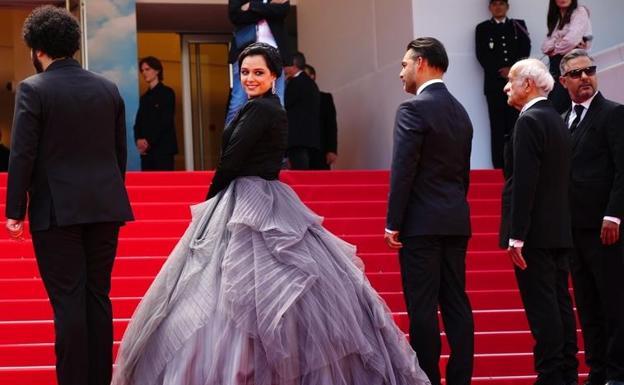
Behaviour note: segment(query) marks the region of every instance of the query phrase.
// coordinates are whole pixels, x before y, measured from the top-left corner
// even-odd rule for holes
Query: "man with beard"
[[[561,74],[560,81],[571,97],[572,106],[564,116],[572,137],[572,175],[570,188],[572,228],[575,249],[572,258],[572,273],[576,303],[583,332],[586,362],[590,370],[588,384],[593,385],[611,384],[624,385],[624,283],[624,251],[620,233],[620,224],[624,214],[624,106],[606,99],[598,90],[595,63],[586,51],[577,49],[565,55],[560,64]]]
[[[390,248],[398,249],[402,281],[409,320],[410,342],[418,357],[419,363],[433,385],[441,384],[439,362],[441,347],[438,311],[439,306],[451,352],[446,368],[446,385],[470,385],[473,370],[474,328],[471,306],[465,290],[465,260],[467,247],[471,232],[469,206],[467,201],[473,128],[466,110],[448,90],[442,79],[449,65],[447,53],[442,43],[433,37],[423,37],[410,42],[403,58],[400,76],[406,92],[416,95],[400,104],[396,114],[393,143],[393,154],[385,239]]]
[[[63,8],[46,6],[35,9],[24,21],[23,35],[38,73],[20,82],[16,96],[6,202],[7,231],[12,239],[22,239],[27,207],[37,264],[54,312],[56,365],[58,385],[109,385],[111,380],[113,335],[111,302],[109,296],[113,262],[116,252],[119,228],[122,223],[133,218],[124,182],[126,163],[126,136],[124,104],[115,85],[104,78],[84,70],[72,57],[80,46],[80,28],[74,17]]]

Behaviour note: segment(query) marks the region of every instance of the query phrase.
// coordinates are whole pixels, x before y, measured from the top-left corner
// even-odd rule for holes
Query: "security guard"
[[[491,143],[492,161],[494,168],[503,168],[503,147],[506,135],[510,133],[518,116],[518,111],[507,105],[507,98],[503,91],[510,67],[517,61],[530,55],[531,45],[528,31],[524,20],[507,18],[509,7],[508,0],[489,0],[489,9],[493,17],[481,23],[476,27],[476,52],[477,58],[484,70],[484,91],[488,105],[491,130]]]

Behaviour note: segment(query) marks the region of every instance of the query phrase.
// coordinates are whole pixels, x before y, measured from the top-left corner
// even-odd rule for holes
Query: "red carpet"
[[[529,333],[510,262],[505,254],[496,247],[499,218],[502,177],[497,171],[472,171],[469,197],[474,235],[470,242],[467,260],[467,287],[474,311],[476,330],[475,384],[502,385],[527,385],[533,383],[532,339]],[[190,215],[188,206],[204,199],[212,173],[186,172],[182,173],[129,173],[127,183],[137,221],[122,228],[118,254],[114,270],[112,294],[115,319],[115,339],[118,343],[137,304],[187,225]],[[309,207],[325,218],[325,226],[334,233],[357,246],[359,256],[364,260],[369,280],[386,301],[400,327],[407,332],[408,322],[402,295],[397,256],[385,246],[382,238],[388,187],[388,173],[384,171],[335,171],[331,172],[284,172],[281,179],[290,184]],[[52,313],[37,270],[31,243],[9,241],[4,230],[4,222],[0,222],[0,358],[0,385],[55,385]],[[0,210],[3,218],[7,175],[0,173]],[[443,349],[443,365],[448,357],[448,348],[445,341]]]

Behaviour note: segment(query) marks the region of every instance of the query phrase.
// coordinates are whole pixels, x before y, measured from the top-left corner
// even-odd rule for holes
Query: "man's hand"
[[[384,238],[388,246],[393,249],[399,249],[403,247],[402,243],[398,240],[399,238],[399,232],[397,231],[392,231],[390,232],[386,231],[384,235]]]
[[[326,152],[326,163],[327,165],[331,165],[335,162],[337,158],[337,154],[332,152],[328,152],[327,154]]]
[[[250,3],[248,2],[246,3],[241,6],[241,10],[244,11],[248,11],[250,7]]]
[[[146,139],[138,139],[136,143],[138,152],[142,155],[144,155],[149,147],[149,144]]]
[[[520,247],[509,247],[507,250],[513,264],[515,265],[522,270],[524,270],[527,268],[527,264],[522,254],[522,248]]]
[[[601,235],[600,235],[603,245],[611,245],[615,243],[619,240],[619,226],[617,223],[607,220],[603,220],[601,231]]]
[[[23,220],[19,220],[7,218],[6,227],[10,238],[16,240],[24,240],[23,236],[24,228],[24,222]]]

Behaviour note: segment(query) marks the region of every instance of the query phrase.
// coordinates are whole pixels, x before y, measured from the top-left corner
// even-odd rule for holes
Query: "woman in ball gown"
[[[239,59],[241,81],[250,99],[224,131],[221,157],[206,201],[191,208],[192,221],[138,307],[122,341],[113,380],[114,385],[422,385],[430,383],[418,365],[417,358],[383,302],[365,277],[362,263],[355,255],[355,248],[330,233],[321,226],[321,219],[304,205],[290,187],[277,181],[287,140],[287,118],[278,98],[272,92],[272,85],[282,68],[278,50],[264,43],[254,43],[244,50]]]

